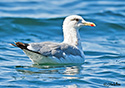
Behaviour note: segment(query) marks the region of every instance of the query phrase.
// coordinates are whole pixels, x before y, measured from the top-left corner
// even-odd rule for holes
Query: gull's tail
[[[27,49],[27,46],[30,44],[19,42],[14,42],[15,44],[10,43],[12,44],[10,45],[14,45],[12,46],[18,47],[22,49]]]

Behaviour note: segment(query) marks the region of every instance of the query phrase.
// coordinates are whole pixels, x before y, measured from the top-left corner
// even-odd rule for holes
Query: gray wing
[[[41,54],[41,55],[48,56],[54,56],[58,58],[62,58],[60,57],[64,58],[66,54],[67,55],[72,55],[77,56],[77,55],[82,57],[80,50],[75,47],[64,43],[59,43],[47,42],[43,42],[41,43],[31,43],[30,45],[32,49],[30,50],[32,50]]]

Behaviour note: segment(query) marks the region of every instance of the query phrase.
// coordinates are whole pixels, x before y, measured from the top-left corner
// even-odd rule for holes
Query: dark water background
[[[41,87],[48,88],[108,88],[125,88],[125,1],[123,0],[0,0],[0,88],[43,88]],[[86,57],[85,63],[79,66],[77,65],[64,66],[44,65],[34,65],[26,55],[18,48],[8,45],[14,41],[19,41],[28,43],[33,42],[39,42],[48,41],[61,42],[63,39],[61,26],[63,21],[65,17],[73,14],[78,14],[82,16],[85,20],[93,22],[98,26],[94,27],[83,27],[80,31],[82,42],[83,49],[85,53]]]

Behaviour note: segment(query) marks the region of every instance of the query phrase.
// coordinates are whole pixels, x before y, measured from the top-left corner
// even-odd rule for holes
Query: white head
[[[64,37],[64,41],[62,42],[66,43],[77,46],[77,47],[81,47],[80,38],[80,36],[78,30],[79,29],[83,26],[95,26],[95,24],[91,22],[87,22],[80,16],[76,15],[73,15],[66,17],[63,23],[63,29]]]
[[[68,28],[68,29],[71,28],[79,29],[83,26],[95,26],[95,24],[91,22],[87,22],[80,16],[76,15],[72,15],[67,17],[66,17],[63,23],[63,29]]]

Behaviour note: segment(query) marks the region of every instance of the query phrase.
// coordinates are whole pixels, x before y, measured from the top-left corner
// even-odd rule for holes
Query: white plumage
[[[86,22],[81,16],[76,15],[72,15],[67,17],[66,17],[63,23],[63,27],[64,41],[61,43],[48,42],[36,43],[32,43],[28,44],[19,42],[16,42],[15,45],[13,44],[11,45],[15,46],[16,46],[22,49],[31,60],[36,64],[75,64],[75,63],[79,64],[84,63],[84,53],[83,53],[80,39],[79,30],[82,26],[95,26],[95,24],[90,22]]]

